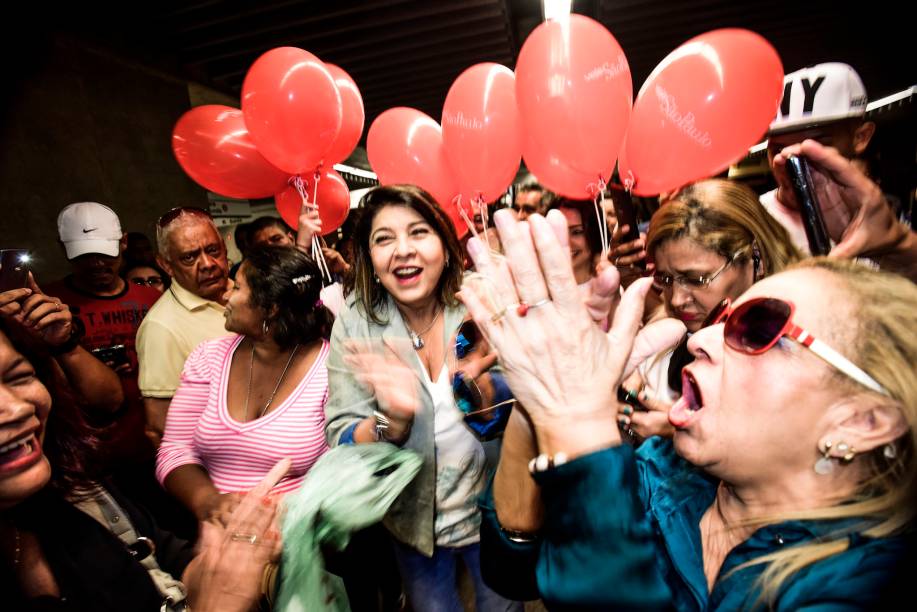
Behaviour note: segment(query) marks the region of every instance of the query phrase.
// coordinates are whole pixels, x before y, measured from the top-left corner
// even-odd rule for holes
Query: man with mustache
[[[225,300],[224,295],[229,287],[227,250],[210,214],[201,209],[185,207],[171,210],[160,218],[156,228],[158,253],[157,262],[173,279],[172,284],[148,313],[137,334],[137,347],[140,364],[139,385],[144,398],[148,436],[157,447],[164,429],[169,404],[178,386],[186,358],[199,343],[226,334],[223,315]]]

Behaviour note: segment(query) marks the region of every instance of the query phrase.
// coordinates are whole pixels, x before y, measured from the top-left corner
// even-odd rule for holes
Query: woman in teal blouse
[[[608,335],[586,321],[565,249],[566,229],[562,216],[530,217],[525,227],[496,214],[507,262],[495,261],[473,240],[468,246],[479,271],[490,278],[508,308],[495,311],[470,287],[460,297],[499,353],[514,394],[526,411],[511,418],[491,494],[485,497],[481,547],[485,579],[500,592],[515,598],[541,596],[551,609],[632,609],[731,610],[761,606],[784,610],[864,609],[873,605],[902,564],[917,508],[917,458],[914,451],[917,416],[917,287],[902,278],[835,260],[811,260],[760,282],[723,310],[716,323],[692,336],[688,347],[697,359],[683,371],[684,394],[668,416],[676,431],[673,442],[653,441],[636,451],[621,442],[613,407],[616,383],[646,356],[678,340],[684,327],[670,319],[636,331],[649,278],[627,289]],[[544,304],[521,314],[513,303]]]

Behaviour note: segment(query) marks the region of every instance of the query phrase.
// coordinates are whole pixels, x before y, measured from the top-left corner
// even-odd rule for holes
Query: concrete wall
[[[79,43],[60,39],[50,41],[39,57],[19,72],[5,98],[5,112],[0,122],[0,248],[23,247],[33,250],[36,257],[35,270],[40,280],[52,280],[65,274],[69,268],[57,239],[56,216],[62,207],[76,201],[99,201],[112,207],[119,214],[124,231],[143,231],[153,239],[152,225],[161,213],[176,205],[208,206],[206,192],[187,177],[175,161],[170,148],[171,130],[176,120],[190,107],[188,85]]]

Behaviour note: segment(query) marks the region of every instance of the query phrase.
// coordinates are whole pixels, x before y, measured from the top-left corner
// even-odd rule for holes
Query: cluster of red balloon
[[[547,21],[536,28],[522,46],[515,71],[491,62],[470,67],[455,80],[446,97],[441,124],[416,109],[400,107],[383,112],[368,129],[368,158],[382,183],[414,183],[426,189],[452,217],[461,236],[467,231],[458,209],[493,201],[509,187],[522,159],[545,186],[562,195],[578,199],[594,197],[610,179],[620,152],[620,174],[626,186],[639,195],[654,195],[717,173],[743,156],[762,135],[775,114],[782,91],[783,67],[775,50],[765,39],[750,31],[738,29],[715,30],[689,40],[666,57],[646,80],[634,104],[631,74],[624,51],[606,27],[591,19],[575,14],[563,19]]]
[[[420,186],[431,194],[450,217],[460,238],[468,232],[466,221],[472,212],[502,195],[512,182],[519,167],[522,151],[523,128],[516,103],[516,79],[512,70],[496,63],[481,63],[466,69],[453,83],[447,95],[442,112],[442,126],[420,110],[403,107],[392,108],[379,115],[369,129],[367,140],[368,159],[382,184],[408,183]]]
[[[208,190],[233,198],[262,198],[274,195],[278,210],[286,223],[295,228],[304,199],[317,206],[325,234],[337,230],[346,218],[350,207],[349,191],[343,178],[331,167],[347,158],[359,142],[364,124],[363,102],[357,85],[345,71],[332,64],[326,64],[307,51],[291,46],[266,51],[250,68],[243,83],[242,110],[215,104],[195,107],[181,117],[173,130],[172,147],[178,162],[190,177]]]

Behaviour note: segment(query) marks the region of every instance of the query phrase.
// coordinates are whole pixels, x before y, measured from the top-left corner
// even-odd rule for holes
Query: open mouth
[[[703,400],[700,388],[693,374],[688,369],[683,369],[682,374],[682,385],[683,389],[682,396],[672,407],[669,412],[669,420],[672,425],[679,429],[687,427],[703,407]]]
[[[31,464],[41,457],[41,447],[34,433],[29,433],[28,435],[8,443],[0,447],[0,472],[10,472]]]
[[[419,279],[423,269],[415,266],[401,266],[393,270],[393,274],[398,282],[401,284],[408,284],[414,282]]]

